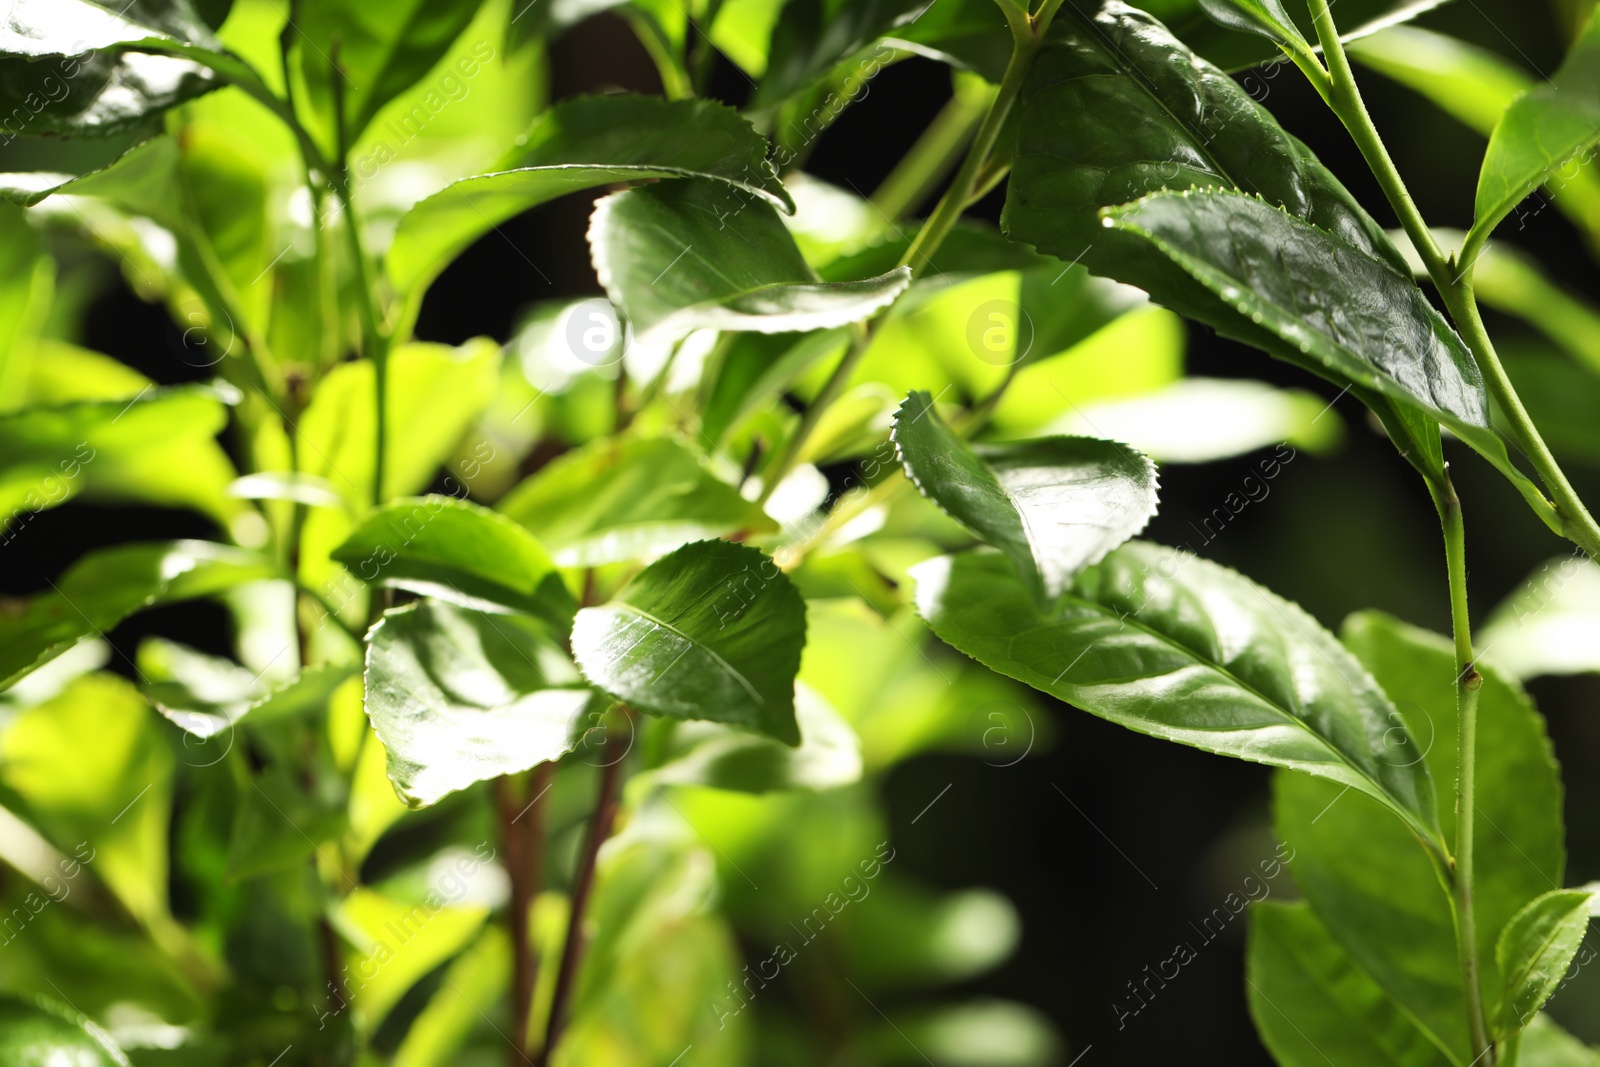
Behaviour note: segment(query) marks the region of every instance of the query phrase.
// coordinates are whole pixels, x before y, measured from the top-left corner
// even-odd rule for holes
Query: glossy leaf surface
[[[1521,1029],[1538,1012],[1563,981],[1583,941],[1597,906],[1596,886],[1582,889],[1551,890],[1532,901],[1507,923],[1496,944],[1495,957],[1503,978],[1498,1007],[1499,1032],[1508,1034]]]
[[[1437,1045],[1458,1063],[1471,1062],[1451,903],[1432,862],[1417,840],[1376,805],[1327,783],[1280,775],[1274,784],[1277,835],[1296,852],[1291,867],[1298,887],[1337,940]],[[1543,723],[1521,691],[1489,669],[1478,695],[1477,818],[1475,822],[1475,910],[1486,1003],[1494,1004],[1501,981],[1494,953],[1498,933],[1528,902],[1561,884],[1565,862],[1561,818],[1562,788]],[[1429,768],[1446,839],[1454,840],[1453,780],[1456,728],[1453,655],[1449,641],[1373,612],[1352,616],[1342,631],[1346,644],[1394,701],[1393,733],[1386,737],[1385,758],[1394,763]]]
[[[648,566],[610,603],[578,612],[571,641],[576,660],[590,682],[640,711],[683,719],[706,719],[752,729],[794,746],[802,741],[794,713],[794,685],[806,632],[805,606],[797,589],[768,557],[754,549],[723,541],[701,541],[683,547]]]
[[[590,694],[569,662],[533,620],[473,611],[436,601],[426,601],[387,613],[371,633],[367,657],[366,714],[387,752],[388,775],[397,792],[411,807],[423,807],[476,782],[527,769],[573,750],[581,735]]]
[[[1388,762],[1389,739],[1407,736],[1393,723],[1394,707],[1359,664],[1305,612],[1232,571],[1201,559],[1134,541],[1078,575],[1053,612],[1042,612],[1002,556],[980,552],[942,557],[914,567],[917,610],[941,639],[995,670],[1130,729],[1225,755],[1301,770],[1368,794],[1391,810],[1426,841],[1439,841],[1433,788],[1425,765]]]
[[[975,448],[956,435],[940,418],[928,393],[911,393],[895,415],[894,440],[907,473],[919,490],[987,543],[1002,550],[1039,597],[1049,601],[1063,593],[1078,572],[1142,530],[1157,509],[1157,480],[1154,465],[1145,457],[1116,442],[1087,437],[1057,437]]]

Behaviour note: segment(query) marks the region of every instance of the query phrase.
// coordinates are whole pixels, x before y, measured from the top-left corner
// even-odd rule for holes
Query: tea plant
[[[10,542],[51,506],[97,499],[191,509],[215,522],[216,538],[97,548],[0,618],[0,858],[6,861],[0,1045],[7,1063],[886,1063],[891,1041],[946,1062],[1049,1062],[1061,1048],[1034,1012],[1005,1002],[950,1005],[931,1017],[842,1022],[828,990],[847,971],[859,997],[980,974],[1011,951],[1015,916],[989,894],[936,896],[900,874],[869,784],[895,763],[931,747],[1025,756],[1026,686],[1136,731],[1275,767],[1274,823],[1303,901],[1250,908],[1248,995],[1262,1040],[1280,1064],[1558,1065],[1600,1061],[1540,1012],[1577,957],[1598,891],[1563,887],[1562,787],[1543,725],[1518,679],[1598,664],[1568,638],[1594,605],[1600,531],[1527,412],[1483,324],[1478,299],[1525,314],[1556,290],[1491,234],[1542,187],[1600,242],[1590,151],[1600,138],[1600,23],[1583,26],[1564,65],[1543,85],[1382,9],[1288,10],[1275,0],[1162,0],[1155,11],[1046,0],[827,0],[666,2],[17,0],[0,31],[6,209],[0,257],[0,508]],[[1261,470],[1329,442],[1323,400],[1246,381],[1184,380],[1173,311],[1318,377],[1367,406],[1438,506],[1453,632],[1448,639],[1366,612],[1333,635],[1297,606],[1189,550],[1134,540],[1158,508],[1157,464],[1215,459],[1286,441]],[[588,246],[604,299],[536,303],[510,344],[432,345],[414,337],[428,288],[468,248],[520,213],[576,192],[595,197]],[[1457,110],[1489,137],[1469,231],[1437,232],[1421,217],[1363,102],[1351,56]],[[953,97],[869,202],[805,176],[806,156],[879,71],[914,54],[955,67]],[[1473,637],[1466,595],[1465,521],[1441,438],[1445,432],[1512,484],[1537,519],[1577,548]],[[210,381],[166,387],[72,342],[88,248],[115,258],[129,286],[171,310],[182,358]],[[1357,145],[1405,233],[1393,237],[1232,74],[1297,67]],[[608,7],[623,15],[657,66],[665,94],[545,99],[545,58],[572,23]],[[146,637],[133,662],[109,664],[104,634],[138,611],[198,599],[227,608],[231,656]],[[1562,295],[1537,325],[1595,369],[1592,309]],[[721,62],[751,79],[742,111],[704,95]],[[1001,232],[962,216],[1003,184]],[[1126,443],[1101,436],[1090,413],[1134,430]],[[799,972],[822,992],[766,993]],[[922,625],[975,664],[930,648]]]

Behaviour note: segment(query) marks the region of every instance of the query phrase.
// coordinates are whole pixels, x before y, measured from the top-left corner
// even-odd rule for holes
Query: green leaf
[[[1528,195],[1552,177],[1570,157],[1600,141],[1600,19],[1591,18],[1558,70],[1547,80],[1513,102],[1494,129],[1482,164],[1475,201],[1475,220],[1467,244],[1486,238],[1505,216]]]
[[[579,741],[591,693],[539,623],[524,617],[486,614],[431,600],[386,613],[368,637],[365,707],[372,726],[386,750],[388,775],[400,797],[413,808],[426,806],[473,783],[530,768],[571,751]]]
[[[130,1061],[105,1032],[81,1014],[43,1000],[25,1000],[4,996],[0,1001],[0,1060],[21,1067],[128,1067]]]
[[[483,0],[396,0],[377,6],[358,0],[318,0],[295,9],[294,57],[312,105],[331,118],[335,93],[334,78],[340,78],[347,137],[353,143],[383,106],[422,78],[447,52],[459,34],[472,22]]]
[[[1130,729],[1218,753],[1308,772],[1371,796],[1397,814],[1419,837],[1437,846],[1441,840],[1433,791],[1426,766],[1390,763],[1388,739],[1410,737],[1394,723],[1394,707],[1358,663],[1308,614],[1234,572],[1188,554],[1134,541],[1079,574],[1052,613],[1042,612],[1004,557],[983,552],[941,557],[913,567],[918,611],[940,638],[992,669]]]
[[[1600,1063],[1600,1052],[1565,1031],[1546,1014],[1540,1014],[1534,1018],[1520,1036],[1520,1042],[1514,1063],[1509,1057],[1503,1060],[1509,1067],[1597,1067]]]
[[[28,122],[8,127],[10,134],[105,137],[129,132],[146,133],[158,131],[162,111],[218,87],[221,81],[198,64],[185,59],[127,51],[124,46],[148,41],[216,49],[210,30],[185,0],[20,0],[8,9],[4,27],[0,27],[0,113],[27,116]]]
[[[822,329],[859,321],[891,303],[909,284],[909,268],[898,268],[866,280],[818,282],[774,208],[756,196],[723,184],[699,180],[656,184],[611,195],[597,203],[589,231],[591,254],[599,280],[614,304],[626,313],[633,330],[632,344],[647,367],[663,359],[671,344],[699,328],[776,333]]]
[[[796,747],[801,740],[794,713],[794,684],[805,639],[805,607],[798,591],[771,559],[753,548],[722,541],[701,541],[685,546],[645,568],[611,603],[579,611],[572,633],[573,654],[590,682],[640,711],[685,719],[706,719],[753,729]]]
[[[1506,924],[1495,945],[1495,960],[1500,969],[1503,982],[1494,1020],[1498,1032],[1505,1036],[1522,1029],[1543,1006],[1563,980],[1586,935],[1590,920],[1600,909],[1600,887],[1592,886],[1582,889],[1555,889],[1531,901]]]
[[[400,588],[480,611],[537,614],[563,629],[577,608],[543,546],[527,530],[502,514],[450,496],[433,495],[390,503],[374,513],[333,552],[333,558],[364,580]]]
[[[1254,193],[1406,274],[1406,262],[1373,220],[1304,145],[1288,134],[1235,80],[1196,55],[1149,15],[1113,1],[1092,19],[1067,4],[1053,23],[1019,97],[1018,140],[1001,225],[1008,235],[1067,261],[1080,259],[1091,271],[1135,285],[1171,309],[1348,388],[1378,415],[1408,460],[1430,474],[1439,468],[1437,430],[1361,383],[1336,376],[1329,367],[1240,313],[1142,239],[1101,224],[1100,209],[1128,203],[1157,190],[1213,187]],[[1525,493],[1538,491],[1523,479]]]
[[[228,841],[225,876],[230,883],[248,880],[301,864],[323,844],[338,837],[344,827],[344,811],[330,800],[310,793],[292,769],[278,764],[263,773],[249,778],[241,788]]]
[[[860,740],[839,713],[815,691],[802,685],[796,688],[795,713],[802,744],[795,749],[771,739],[710,722],[670,723],[670,749],[662,763],[649,772],[650,780],[662,784],[699,786],[750,793],[796,790],[819,791],[853,784],[860,780],[863,769]]]
[[[360,670],[353,664],[323,664],[274,683],[264,671],[258,672],[223,658],[211,656],[163,638],[150,638],[141,643],[137,655],[141,692],[167,718],[200,742],[225,734],[248,716],[252,724],[261,724],[290,718],[322,709],[337,686]],[[268,666],[276,665],[294,650],[286,643],[278,648]]]
[[[181,386],[167,388],[147,387],[131,400],[86,401],[31,408],[0,416],[0,521],[13,531],[20,530],[32,515],[81,495],[88,499],[190,506],[222,522],[241,512],[241,504],[227,495],[227,487],[236,476],[231,462],[213,437],[226,423],[226,411],[220,393],[205,387]]]
[[[1390,262],[1256,198],[1235,192],[1191,191],[1178,194],[1157,194],[1105,213],[1108,225],[1148,240],[1225,302],[1326,366],[1338,378],[1357,382],[1426,409],[1463,435],[1482,438],[1489,428],[1488,402],[1480,374],[1469,351],[1406,273],[1396,271]]]
[[[912,392],[896,413],[893,438],[906,472],[919,490],[972,532],[1006,554],[1035,596],[1052,601],[1070,586],[1075,575],[1142,530],[1157,509],[1156,468],[1147,458],[1116,442],[1086,437],[1056,437],[974,448],[950,430],[938,414],[928,393]]]
[[[691,450],[673,438],[600,439],[553,462],[508,495],[499,510],[534,533],[560,566],[588,566],[656,556],[692,541],[729,534],[771,532],[777,526],[757,505],[744,499],[736,489],[714,476]]]
[[[1575,555],[1554,558],[1541,565],[1490,616],[1477,637],[1483,658],[1520,680],[1542,675],[1600,672],[1600,565]]]
[[[0,612],[0,691],[84,640],[110,630],[125,617],[146,607],[205,596],[276,574],[276,569],[265,556],[209,542],[182,541],[166,543],[130,543],[93,552],[79,560],[54,583],[54,588],[27,601],[19,610]]]
[[[1295,851],[1291,866],[1298,887],[1340,944],[1457,1064],[1471,1062],[1451,902],[1435,865],[1415,838],[1373,803],[1326,783],[1281,774],[1274,783],[1277,836]],[[1562,883],[1565,856],[1562,840],[1562,787],[1543,724],[1525,695],[1491,669],[1485,669],[1478,699],[1477,794],[1475,908],[1486,1003],[1494,1003],[1501,981],[1493,950],[1498,933],[1526,903]],[[1427,769],[1435,790],[1445,840],[1454,840],[1455,662],[1450,641],[1376,613],[1353,615],[1344,626],[1344,642],[1394,701],[1386,759]]]
[[[784,4],[771,35],[765,72],[748,106],[757,112],[768,109],[825,78],[839,65],[886,34],[915,20],[929,6],[930,0],[790,0]]]
[[[1274,42],[1304,53],[1309,53],[1310,45],[1278,0],[1197,0],[1201,9],[1218,24],[1231,29],[1262,36]]]
[[[530,132],[516,169],[464,179],[422,201],[402,218],[386,262],[387,273],[399,292],[413,294],[425,288],[450,260],[495,226],[521,212],[562,195],[612,183],[690,177],[719,180],[765,198],[791,212],[794,204],[766,160],[767,144],[736,111],[713,101],[667,101],[652,97],[623,95],[579,98],[560,103],[543,114]]]
[[[1247,971],[1250,1012],[1263,1041],[1281,1067],[1443,1067],[1451,1063],[1346,953],[1307,905],[1263,901],[1250,908]]]
[[[158,727],[159,721],[132,684],[115,675],[99,672],[77,679],[50,700],[13,716],[0,740],[0,783],[23,802],[18,813],[35,826],[62,852],[74,856],[121,901],[128,913],[146,925],[159,925],[168,915],[168,836],[172,805],[174,757]]]

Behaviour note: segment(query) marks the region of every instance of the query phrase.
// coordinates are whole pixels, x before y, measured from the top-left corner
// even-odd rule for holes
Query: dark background
[[[1010,962],[967,989],[1033,1003],[1055,1019],[1074,1056],[1093,1045],[1085,1064],[1268,1063],[1245,1012],[1242,921],[1203,948],[1193,928],[1271,854],[1265,769],[1141,737],[1059,704],[1053,750],[1006,769],[955,757],[923,757],[899,767],[884,784],[902,864],[921,880],[940,887],[990,886],[1012,898],[1024,920],[1023,944]],[[1146,536],[1170,543],[1192,542],[1203,555],[1241,570],[1335,627],[1352,610],[1375,607],[1439,631],[1449,628],[1445,576],[1437,522],[1422,485],[1348,396],[1335,404],[1351,432],[1333,457],[1298,456],[1214,541],[1202,546],[1192,529],[1254,470],[1259,455],[1209,465],[1164,467],[1161,511]],[[435,284],[420,319],[419,338],[453,342],[484,333],[505,340],[520,309],[534,300],[598,292],[584,241],[590,202],[570,197],[528,214],[481,241]],[[950,94],[947,69],[918,58],[887,69],[817,145],[807,170],[867,195],[910,145]],[[1368,103],[1426,217],[1436,226],[1469,223],[1482,138],[1381,77],[1359,70]],[[1454,443],[1448,445],[1468,520],[1469,587],[1478,620],[1542,560],[1566,551],[1487,465]],[[1600,708],[1600,678],[1537,681],[1532,687],[1566,770],[1570,885],[1600,878]],[[32,593],[90,547],[127,539],[209,535],[205,521],[175,512],[73,505],[39,514],[12,544],[0,594]],[[1507,0],[1461,0],[1420,20],[1548,74],[1563,50],[1556,9]],[[655,71],[623,22],[602,16],[571,32],[553,48],[554,96],[617,88],[658,91]],[[177,338],[164,310],[113,286],[91,309],[83,341],[166,383],[200,375],[175,357]],[[1350,140],[1291,67],[1269,83],[1266,105],[1322,157],[1381,222],[1395,222]],[[1191,325],[1188,366],[1196,375],[1253,377],[1335,393],[1286,366]],[[1594,265],[1563,218],[1546,211],[1512,239],[1541,258],[1552,275],[1579,293],[1600,294]],[[160,632],[221,653],[228,628],[220,608],[191,605],[142,613],[111,635],[125,657],[146,633]],[[1120,1029],[1112,1003],[1135,1008],[1126,986],[1170,956],[1179,941],[1195,945],[1200,955]],[[1600,979],[1586,974],[1553,1003],[1553,1014],[1589,1041],[1600,1041]],[[725,61],[713,91],[736,105],[750,87]],[[1583,497],[1600,501],[1600,472],[1569,462],[1568,470]],[[1490,318],[1497,339],[1526,331],[1520,323]],[[910,823],[944,787],[934,820]],[[1294,893],[1286,874],[1269,883],[1274,897]],[[998,191],[976,213],[998,219]]]

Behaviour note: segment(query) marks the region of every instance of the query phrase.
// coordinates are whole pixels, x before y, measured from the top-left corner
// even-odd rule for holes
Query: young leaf
[[[1366,972],[1460,1065],[1471,1061],[1451,900],[1424,848],[1380,808],[1359,796],[1344,796],[1337,785],[1281,774],[1274,783],[1276,833],[1294,852],[1292,868],[1298,886],[1323,923]],[[1486,1003],[1493,1003],[1502,983],[1493,950],[1498,932],[1530,901],[1562,883],[1565,857],[1562,840],[1562,787],[1543,724],[1525,695],[1492,670],[1484,670],[1478,701],[1477,791],[1475,908]],[[1457,723],[1453,679],[1456,669],[1450,641],[1376,613],[1352,615],[1342,630],[1345,643],[1388,694],[1396,707],[1383,758],[1391,763],[1429,768],[1446,839],[1454,839],[1453,785]]]
[[[1474,223],[1466,241],[1469,248],[1482,241],[1519,202],[1554,175],[1569,158],[1600,141],[1600,19],[1592,17],[1552,77],[1513,102],[1494,129],[1483,162],[1476,195]]]
[[[1525,580],[1523,585],[1494,610],[1477,637],[1485,659],[1521,680],[1546,674],[1600,673],[1600,565],[1574,555],[1550,559]]]
[[[755,549],[723,541],[701,541],[685,546],[645,568],[612,603],[579,611],[571,634],[574,656],[588,681],[640,711],[686,719],[704,719],[746,727],[797,747],[801,740],[794,713],[794,684],[805,639],[805,605],[795,587],[771,559]]]
[[[576,606],[543,546],[524,528],[500,513],[451,497],[436,495],[393,502],[369,516],[331,555],[363,580],[405,589],[479,611],[528,613],[541,616],[564,630]]]
[[[127,616],[146,607],[205,596],[252,581],[277,576],[271,560],[259,554],[209,542],[181,541],[168,543],[128,543],[90,553],[73,565],[54,584],[54,588],[29,600],[19,611],[0,613],[0,691],[84,640],[109,630]]]
[[[866,280],[819,283],[772,206],[742,190],[707,181],[680,181],[653,185],[610,195],[597,203],[589,231],[591,254],[598,278],[614,304],[626,313],[634,331],[633,343],[641,353],[663,355],[671,344],[698,328],[776,333],[822,329],[859,321],[891,303],[909,284],[910,270],[902,267]]]
[[[1157,509],[1157,475],[1152,462],[1122,444],[1088,437],[1057,437],[974,448],[950,430],[937,413],[929,394],[912,392],[897,412],[892,436],[907,473],[922,493],[978,536],[1005,553],[1036,596],[1051,601],[1069,586],[1077,573],[1141,531]]]
[[[750,793],[796,790],[821,791],[859,782],[863,770],[861,743],[850,726],[831,705],[814,690],[802,685],[796,687],[795,714],[802,740],[799,747],[794,749],[769,738],[709,722],[669,723],[671,751],[662,764],[648,772],[651,780],[660,784],[693,785]]]
[[[672,438],[600,439],[555,461],[513,491],[500,503],[500,511],[532,532],[561,566],[591,566],[659,555],[692,541],[741,532],[771,532],[777,526],[761,509],[711,473],[691,450]]]
[[[570,664],[550,640],[541,625],[523,617],[487,614],[427,600],[386,613],[370,633],[366,664],[366,712],[387,753],[388,775],[399,796],[413,808],[426,806],[473,783],[526,769],[569,753],[579,742],[591,694]]]
[[[1231,29],[1259,35],[1286,47],[1305,53],[1311,49],[1308,42],[1278,0],[1198,0],[1199,5],[1210,18],[1221,25]]]
[[[1452,1064],[1349,956],[1306,904],[1263,901],[1249,908],[1249,934],[1246,965],[1250,1012],[1263,1041],[1281,1067],[1448,1067]]]
[[[464,179],[416,204],[402,219],[386,261],[387,272],[399,292],[414,294],[425,287],[449,261],[494,226],[523,211],[566,194],[613,183],[688,177],[714,179],[745,190],[792,212],[794,204],[766,159],[767,143],[736,111],[712,100],[668,101],[652,97],[622,95],[579,98],[562,102],[543,114],[529,133],[527,145],[517,159],[518,169]]]
[[[130,1061],[105,1032],[81,1014],[42,1000],[25,1000],[10,996],[0,997],[0,1061],[25,1067],[61,1064],[73,1067],[130,1067]]]
[[[1043,612],[1003,556],[982,552],[943,557],[913,567],[918,611],[940,638],[992,669],[1133,730],[1222,754],[1308,772],[1370,795],[1399,816],[1425,842],[1441,842],[1429,770],[1419,763],[1403,767],[1387,761],[1386,738],[1408,736],[1394,725],[1394,707],[1356,661],[1308,614],[1234,572],[1204,560],[1146,543],[1132,542],[1078,575],[1052,613]]]
[[[1600,886],[1553,890],[1533,900],[1507,923],[1496,944],[1495,957],[1503,978],[1496,1019],[1498,1032],[1508,1035],[1522,1029],[1543,1006],[1563,980],[1586,935],[1590,920],[1600,909]]]

